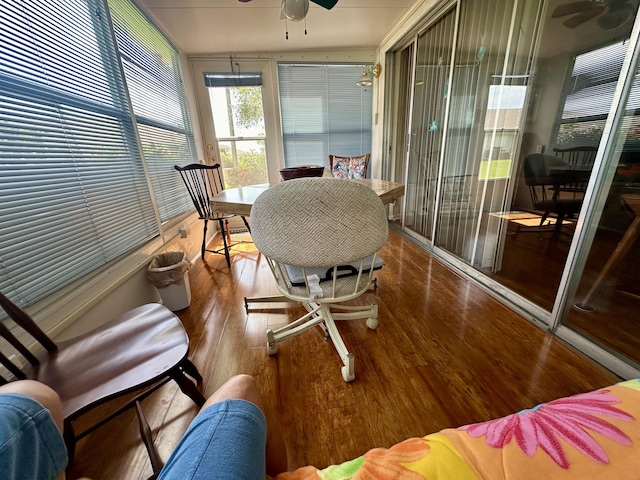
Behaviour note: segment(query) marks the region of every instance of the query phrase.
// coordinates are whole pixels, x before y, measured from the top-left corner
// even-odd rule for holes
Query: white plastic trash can
[[[163,303],[166,307],[173,311],[181,310],[186,308],[190,305],[191,299],[191,293],[188,273],[191,266],[185,252],[167,252],[154,257],[148,267],[147,272],[147,277],[152,284],[157,288]]]
[[[185,272],[182,281],[179,283],[174,283],[158,289],[164,305],[172,311],[182,310],[190,306],[191,298],[190,286],[188,272]]]

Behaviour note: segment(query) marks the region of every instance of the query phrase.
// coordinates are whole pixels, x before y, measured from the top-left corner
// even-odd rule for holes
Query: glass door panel
[[[640,307],[640,219],[640,79],[636,71],[622,122],[612,136],[612,143],[617,136],[617,146],[605,161],[603,181],[598,190],[600,194],[595,204],[594,222],[587,228],[589,232],[586,259],[575,294],[570,303],[573,307],[569,309],[564,325],[580,333],[607,350],[613,351],[640,366],[640,353],[637,348],[640,338],[640,324],[637,320]],[[626,48],[619,59],[621,64]]]
[[[276,94],[277,90],[272,73],[272,62],[268,59],[237,59],[230,60],[193,57],[190,62],[201,128],[201,137],[206,157],[200,160],[211,164],[219,162],[223,165],[225,185],[229,187],[259,183],[275,183],[281,179],[279,169],[284,166],[278,159],[280,129],[278,104]]]
[[[551,313],[554,306],[574,235],[581,213],[587,185],[590,179],[605,124],[608,117],[632,25],[629,20],[613,30],[601,27],[600,17],[577,24],[573,15],[554,17],[558,3],[552,1],[542,15],[530,69],[518,72],[529,74],[524,80],[511,79],[511,86],[517,82],[526,85],[525,104],[522,113],[521,129],[517,132],[511,177],[512,192],[502,212],[492,207],[489,221],[501,223],[496,254],[492,265],[480,265],[482,271],[534,304]],[[609,211],[615,210],[619,200],[613,199]],[[620,222],[607,218],[606,222]]]
[[[630,9],[609,1],[585,15],[585,2],[521,0],[459,0],[453,56],[446,76],[439,76],[440,61],[449,62],[447,52],[437,52],[437,29],[453,19],[452,11],[418,38],[406,174],[406,202],[402,227],[432,241],[434,251],[447,261],[475,278],[538,321],[553,321],[554,331],[591,355],[598,355],[609,364],[640,366],[640,324],[637,320],[640,298],[640,75],[634,70],[638,63],[638,32],[631,36],[634,22],[638,23],[637,2]],[[620,112],[617,102],[624,106],[622,120],[610,118],[610,112]],[[594,344],[614,355],[604,355]],[[629,51],[636,56],[629,64]]]
[[[500,268],[502,246],[504,235],[504,223],[499,215],[509,209],[517,166],[518,141],[523,127],[525,106],[528,90],[532,50],[540,14],[540,2],[494,2],[468,1],[461,3],[457,48],[450,91],[451,101],[447,130],[436,241],[436,245],[453,254],[469,265],[490,273]]]
[[[433,238],[439,167],[441,154],[445,111],[455,20],[455,9],[447,14],[418,38],[417,45],[413,99],[406,181],[406,201],[404,215],[404,226],[410,230],[429,240]]]

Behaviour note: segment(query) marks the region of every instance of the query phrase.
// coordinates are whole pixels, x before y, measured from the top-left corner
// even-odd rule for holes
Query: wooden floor
[[[277,293],[265,260],[248,246],[249,253],[235,253],[230,271],[221,256],[207,254],[206,261],[197,261],[190,273],[193,300],[191,306],[179,314],[190,336],[193,361],[204,376],[203,388],[207,396],[232,375],[243,372],[254,375],[287,442],[293,467],[309,464],[322,467],[358,456],[374,446],[388,446],[405,438],[501,416],[559,397],[609,385],[619,379],[535,325],[514,313],[467,280],[452,272],[395,231],[381,253],[387,264],[378,274],[378,289],[358,299],[358,303],[378,302],[380,325],[374,332],[367,329],[364,321],[341,322],[338,328],[356,359],[356,380],[348,384],[341,379],[339,357],[331,343],[326,341],[318,328],[280,344],[277,356],[267,356],[265,332],[268,326],[282,324],[304,313],[303,307],[244,311],[243,296]],[[152,472],[131,411],[80,441],[70,478],[117,479],[146,479]],[[165,461],[198,409],[171,383],[142,404],[154,431],[159,451]]]
[[[637,347],[640,336],[640,324],[637,313],[640,302],[640,289],[639,285],[640,259],[636,252],[640,251],[640,240],[631,252],[608,276],[592,302],[595,312],[585,312],[575,308],[570,309],[564,325],[577,331],[595,343],[640,364],[640,352]],[[553,241],[549,232],[539,234],[534,231],[506,236],[501,270],[495,273],[486,268],[484,273],[548,311],[552,310],[571,244],[571,229],[564,229],[566,234]],[[579,302],[587,293],[621,238],[623,233],[598,229],[575,297],[570,303]]]

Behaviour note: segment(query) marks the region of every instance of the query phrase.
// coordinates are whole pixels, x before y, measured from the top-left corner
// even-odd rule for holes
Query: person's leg
[[[0,394],[5,393],[16,393],[28,396],[36,400],[49,411],[54,421],[61,432],[63,431],[63,425],[64,421],[62,411],[62,407],[60,399],[57,393],[45,384],[32,380],[16,381],[0,386]]]
[[[216,403],[228,399],[242,399],[250,402],[257,406],[263,413],[267,421],[266,460],[266,473],[272,476],[287,471],[288,467],[287,449],[280,431],[276,422],[267,410],[263,397],[259,390],[253,377],[249,375],[242,374],[233,377],[226,382],[208,398],[202,409],[203,410]]]
[[[54,469],[58,480],[63,480],[67,453],[62,436],[63,428],[63,417],[60,399],[56,392],[49,387],[39,382],[31,380],[19,380],[0,386],[0,413],[3,442],[2,444],[3,468],[14,469],[24,465],[43,476]],[[32,462],[35,457],[43,465],[37,465]],[[29,464],[23,464],[21,459],[28,459]],[[19,478],[24,478],[23,472],[19,472]]]
[[[263,479],[266,472],[273,476],[287,469],[286,450],[280,437],[268,431],[264,402],[253,378],[247,375],[240,375],[232,378],[220,387],[207,401],[189,427],[160,474],[159,480],[224,478],[231,479]]]

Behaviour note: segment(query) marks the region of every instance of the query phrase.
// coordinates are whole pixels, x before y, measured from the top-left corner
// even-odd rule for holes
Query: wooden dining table
[[[214,210],[221,212],[246,216],[250,216],[252,207],[256,198],[270,186],[269,184],[262,184],[225,189],[219,194],[212,198],[211,203]],[[404,184],[400,183],[377,179],[358,179],[351,180],[368,186],[377,193],[379,197],[385,205],[393,202],[404,195],[405,189]]]

